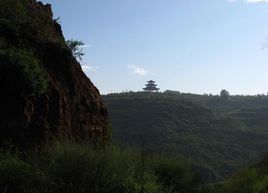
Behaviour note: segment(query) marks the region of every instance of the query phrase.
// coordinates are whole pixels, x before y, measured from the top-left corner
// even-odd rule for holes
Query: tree
[[[230,95],[228,91],[224,89],[220,92],[220,94],[221,98],[226,99],[228,99]]]
[[[82,56],[86,55],[85,54],[83,51],[83,46],[85,45],[84,42],[77,40],[70,39],[72,40],[67,40],[66,42],[67,46],[71,49],[72,53],[75,58],[80,60],[80,61],[82,60]]]

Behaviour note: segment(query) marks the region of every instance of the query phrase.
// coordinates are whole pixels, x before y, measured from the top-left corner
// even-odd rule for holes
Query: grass
[[[2,151],[0,154],[0,192],[8,192],[25,193],[33,192],[44,193],[46,192],[55,193],[141,193],[142,185],[142,175],[143,179],[145,192],[151,193],[164,192],[166,193],[175,191],[186,192],[197,192],[200,186],[200,182],[191,169],[191,165],[180,158],[172,158],[161,155],[146,155],[144,158],[144,165],[141,164],[141,155],[138,151],[128,150],[112,145],[104,148],[94,147],[91,145],[83,143],[61,142],[57,142],[51,146],[43,149],[37,153],[30,152],[26,153],[13,153],[9,151]]]

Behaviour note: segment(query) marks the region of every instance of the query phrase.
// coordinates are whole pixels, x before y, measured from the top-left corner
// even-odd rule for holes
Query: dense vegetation
[[[64,40],[55,35],[55,31],[53,27],[58,24],[51,20],[52,12],[50,11],[50,7],[47,7],[47,10],[37,8],[34,10],[30,7],[35,4],[30,0],[19,0],[21,1],[13,0],[0,0],[0,32],[6,35],[6,37],[2,37],[0,42],[8,44],[5,46],[10,46],[10,43],[16,43],[16,46],[22,46],[27,47],[30,45],[25,44],[29,39],[33,39],[40,42],[50,40],[54,42],[59,42],[64,43]],[[19,42],[15,42],[18,40],[13,37],[19,38]],[[8,38],[13,38],[13,42],[11,39]],[[25,38],[28,37],[28,39]]]
[[[47,92],[48,84],[48,76],[46,72],[40,64],[38,59],[34,55],[31,51],[20,49],[12,48],[0,50],[0,58],[2,62],[9,63],[9,66],[3,66],[0,68],[2,72],[2,79],[8,72],[12,71],[13,75],[17,77],[17,79],[14,79],[14,83],[18,88],[21,94],[29,93],[32,95],[39,96]]]
[[[268,190],[268,157],[264,158],[261,162],[244,169],[237,173],[227,180],[222,182],[207,184],[203,184],[198,176],[194,173],[190,163],[179,157],[172,157],[165,155],[147,154],[143,152],[126,149],[111,145],[104,147],[98,146],[91,144],[70,142],[61,140],[48,147],[33,151],[19,152],[14,146],[10,146],[10,149],[0,150],[0,192],[7,193],[83,193],[137,193],[142,192],[142,187],[145,188],[143,192],[152,193],[162,192],[167,193],[181,192],[182,193],[266,193]]]
[[[55,144],[36,153],[31,152],[21,153],[12,149],[12,151],[3,150],[0,154],[0,192],[21,193],[29,193],[33,192],[44,193],[113,193],[136,193],[141,192],[143,180],[144,191],[150,193],[163,192],[167,193],[176,191],[179,192],[195,193],[200,191],[202,186],[198,177],[193,172],[190,165],[181,158],[171,158],[159,155],[140,154],[139,152],[127,150],[113,146],[108,146],[104,148],[94,146],[91,144],[80,144],[69,142],[56,142]]]
[[[145,141],[145,146],[148,151],[157,152],[164,152],[172,154],[180,154],[190,159],[195,163],[197,171],[208,181],[210,176],[210,181],[223,179],[255,159],[259,156],[268,151],[268,97],[263,95],[261,96],[230,96],[226,97],[218,96],[185,94],[171,91],[167,91],[163,93],[146,93],[142,92],[134,93],[133,92],[116,94],[111,94],[103,96],[107,104],[111,122],[113,129],[113,136],[115,141],[132,146],[140,146],[142,136]]]
[[[53,32],[53,27],[57,24],[53,21],[51,21],[52,12],[49,11],[49,9],[45,10],[41,9],[35,10],[31,9],[32,3],[28,0],[23,0],[19,1],[13,0],[0,0],[0,56],[1,64],[0,69],[1,73],[0,80],[3,82],[7,79],[8,74],[13,74],[14,80],[14,88],[15,86],[20,94],[29,94],[35,96],[39,96],[47,92],[48,85],[49,83],[48,76],[41,60],[41,56],[40,48],[36,45],[41,42],[44,44],[50,41],[60,46],[65,46],[64,40],[55,36],[55,29]],[[0,83],[4,85],[4,83]]]
[[[262,161],[256,164],[244,169],[229,179],[224,182],[218,183],[211,186],[208,186],[207,189],[208,190],[212,193],[264,193],[268,192],[268,158],[266,155]]]

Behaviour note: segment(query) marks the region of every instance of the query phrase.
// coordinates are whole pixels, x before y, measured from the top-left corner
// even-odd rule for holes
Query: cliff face
[[[83,72],[80,65],[72,55],[71,51],[66,44],[59,24],[53,18],[50,5],[45,5],[35,0],[0,0],[0,87],[1,91],[0,110],[0,145],[9,142],[24,146],[36,144],[49,140],[52,136],[62,135],[67,137],[83,139],[87,140],[99,138],[105,140],[108,135],[107,125],[108,121],[108,116],[106,108],[100,96],[99,92],[96,88]]]

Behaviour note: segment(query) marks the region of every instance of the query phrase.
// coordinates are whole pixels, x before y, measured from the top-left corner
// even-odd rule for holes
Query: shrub
[[[16,155],[10,156],[10,154],[0,154],[0,192],[29,193],[35,192],[66,193],[140,193],[142,188],[141,184],[143,171],[144,192],[149,193],[155,193],[160,192],[171,193],[175,190],[191,192],[193,186],[198,187],[193,182],[193,175],[190,169],[184,162],[179,159],[171,159],[158,156],[145,156],[143,170],[142,170],[141,155],[133,150],[125,150],[119,147],[111,146],[104,148],[93,147],[87,144],[79,144],[68,142],[62,143],[58,142],[49,148],[36,154],[27,153],[23,155],[23,159]]]
[[[35,39],[42,40],[45,38],[52,40],[59,40],[59,37],[55,37],[53,33],[54,23],[50,10],[45,8],[41,9],[37,7],[33,7],[33,4],[28,0],[0,0],[0,27],[3,20],[5,24],[3,27],[7,27],[13,30],[13,32],[20,37],[31,37],[29,38],[35,37]],[[25,41],[22,38],[21,41]]]
[[[65,143],[63,144],[59,143],[48,151],[48,167],[47,172],[50,176],[49,177],[53,182],[53,192],[74,192],[78,193],[82,192],[97,193],[137,193],[141,191],[141,160],[140,155],[134,151],[124,150],[115,146],[111,146],[104,148],[93,148],[85,144],[81,145],[82,144]],[[144,174],[144,188],[147,193],[155,193],[164,188],[157,182],[157,178],[153,172],[151,166],[149,167],[145,167]],[[151,160],[147,158],[146,162]]]
[[[44,177],[40,172],[36,172],[36,170],[29,164],[22,160],[16,156],[12,156],[7,154],[3,155],[1,155],[0,162],[0,192],[11,193],[23,193],[40,192],[40,193],[44,191],[45,184]]]
[[[1,68],[3,68],[2,71],[13,71],[8,73],[12,73],[15,75],[14,82],[17,82],[18,86],[17,84],[18,89],[22,89],[21,93],[30,93],[30,94],[35,96],[39,96],[46,93],[48,88],[48,76],[45,70],[39,62],[39,61],[31,51],[22,49],[10,48],[11,49],[6,49],[1,51],[0,54],[0,58],[2,61],[6,61],[6,66],[2,65]]]
[[[70,49],[72,53],[75,58],[80,60],[81,62],[83,55],[84,57],[85,53],[83,51],[84,42],[76,40],[70,39],[72,40],[67,40],[66,43],[69,48]]]
[[[178,159],[172,158],[165,156],[166,157],[162,156],[155,159],[154,164],[154,171],[157,177],[158,182],[163,186],[165,190],[168,190],[174,192],[181,192],[183,193],[198,192],[198,188],[200,187],[201,183],[201,181],[196,174],[194,174],[192,170],[191,165],[182,159]]]
[[[253,186],[253,193],[264,193],[268,192],[268,177],[266,174],[266,176],[259,178],[261,179],[257,181]]]
[[[116,192],[120,193],[131,192],[136,192],[137,189],[135,175],[135,164],[132,159],[133,158],[130,154],[124,153],[119,149],[112,147],[105,149],[94,149],[91,147],[86,145],[68,144],[57,144],[55,147],[49,150],[49,166],[48,171],[50,178],[54,181],[53,190],[55,192],[82,192],[99,193],[97,192],[108,193]]]

